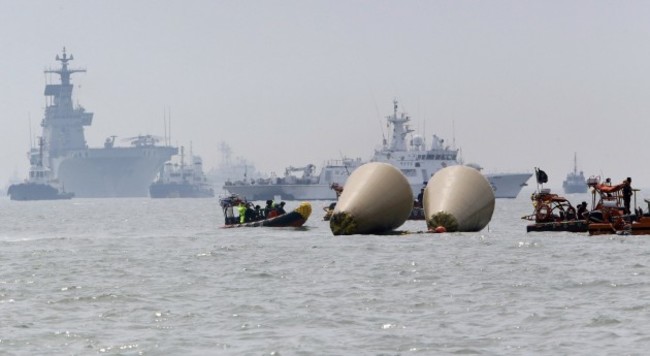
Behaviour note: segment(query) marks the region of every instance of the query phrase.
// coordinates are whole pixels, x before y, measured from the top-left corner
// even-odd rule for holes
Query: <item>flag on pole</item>
[[[546,173],[542,170],[538,168],[536,168],[536,175],[537,183],[540,184],[547,183],[548,181],[548,177]]]

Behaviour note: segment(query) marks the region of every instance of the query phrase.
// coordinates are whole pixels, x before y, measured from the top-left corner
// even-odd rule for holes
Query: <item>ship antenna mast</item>
[[[59,69],[49,69],[44,71],[44,73],[50,73],[59,74],[61,78],[61,84],[66,85],[70,85],[70,78],[71,74],[79,72],[86,72],[86,69],[68,69],[68,62],[74,59],[73,55],[68,56],[66,52],[66,48],[64,46],[63,48],[61,57],[57,54],[55,58],[57,61],[61,62],[62,67]]]
[[[39,159],[37,163],[37,164],[39,167],[43,167],[43,153],[44,139],[43,137],[39,137]]]
[[[171,110],[172,109],[168,108],[168,123],[169,127],[168,131],[169,141],[169,145],[171,145]]]
[[[31,120],[31,116],[28,112],[28,125],[29,135],[29,139],[30,151],[32,147],[34,147],[33,137],[32,136]]]
[[[165,109],[163,115],[164,134],[164,143],[167,147],[168,146],[167,129],[166,111]]]
[[[455,120],[452,120],[452,144],[454,149],[456,148],[455,141]]]
[[[184,166],[184,148],[183,146],[179,147],[181,148],[180,160],[181,162],[180,161],[181,171]],[[181,173],[182,175],[182,170]]]

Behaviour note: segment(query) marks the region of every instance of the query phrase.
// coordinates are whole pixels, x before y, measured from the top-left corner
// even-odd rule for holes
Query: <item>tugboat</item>
[[[10,185],[7,192],[11,200],[23,201],[38,200],[48,200],[71,199],[75,194],[70,192],[65,192],[63,186],[59,187],[59,182],[53,178],[52,171],[43,165],[43,151],[44,141],[42,137],[39,137],[39,149],[32,148],[29,153],[30,163],[29,176],[26,182]]]
[[[574,167],[573,171],[568,174],[563,184],[564,194],[580,193],[586,193],[588,188],[586,179],[582,171],[578,172],[577,167],[577,156],[574,152]]]
[[[190,153],[191,162],[189,165],[185,164],[184,153],[184,148],[181,146],[180,164],[175,164],[170,161],[165,164],[161,170],[156,181],[150,185],[149,189],[151,198],[209,198],[215,196],[214,191],[207,179],[203,171],[201,158]]]

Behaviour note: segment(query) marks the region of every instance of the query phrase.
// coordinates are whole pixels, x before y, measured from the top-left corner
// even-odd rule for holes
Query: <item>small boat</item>
[[[534,210],[532,214],[521,217],[523,219],[535,222],[527,226],[527,232],[540,231],[556,231],[579,232],[587,232],[587,228],[588,224],[586,219],[578,215],[576,208],[564,197],[551,193],[550,189],[541,189],[541,191],[532,194],[531,199]]]
[[[65,192],[65,190],[58,180],[53,177],[52,171],[43,165],[43,154],[44,140],[40,136],[38,149],[32,148],[30,151],[30,162],[29,177],[22,183],[13,184],[8,188],[7,195],[9,195],[11,200],[21,201],[50,200],[71,199],[75,194],[71,192]]]
[[[312,209],[310,202],[301,202],[298,207],[287,213],[282,210],[279,214],[277,211],[268,212],[265,216],[258,204],[257,206],[234,194],[220,199],[220,204],[223,210],[225,219],[225,224],[222,228],[249,227],[302,227],[311,215]],[[240,223],[240,216],[236,215],[237,207],[243,204],[246,208],[244,223]]]
[[[639,189],[632,189],[634,202],[630,204],[634,209],[634,214],[625,214],[623,191],[625,184],[612,184],[608,181],[601,183],[599,177],[590,177],[586,182],[592,193],[592,211],[576,210],[566,198],[551,193],[549,189],[543,189],[538,193],[533,193],[532,198],[534,209],[533,214],[521,218],[531,220],[535,223],[527,226],[527,232],[536,231],[550,231],[587,232],[591,235],[643,235],[650,234],[650,215],[644,213],[641,207],[636,207],[636,193]],[[537,175],[539,184],[541,179],[546,182],[546,175],[540,170]],[[645,200],[650,211],[650,200]],[[586,206],[586,202],[580,205]]]
[[[202,160],[199,156],[194,155],[190,152],[191,163],[186,165],[185,160],[184,149],[181,145],[181,152],[179,156],[180,163],[176,163],[169,161],[165,164],[159,173],[155,182],[150,185],[149,192],[151,198],[210,198],[215,196],[214,191],[207,179],[203,171]]]
[[[538,190],[531,195],[531,199],[533,207],[533,214],[522,216],[522,219],[533,221],[533,223],[527,226],[527,232],[552,231],[581,232],[587,232],[588,222],[582,211],[579,212],[566,198],[553,193],[547,188],[543,188],[543,184],[547,182],[548,178],[545,172],[538,168],[535,169],[538,186]],[[586,202],[583,208],[586,209]]]
[[[636,194],[640,189],[632,189],[633,195],[633,202],[630,207],[634,207],[634,214],[625,214],[622,190],[626,184],[622,183],[613,185],[610,183],[601,183],[596,179],[589,178],[588,184],[592,189],[594,197],[594,202],[598,196],[598,202],[594,205],[595,209],[588,213],[588,217],[589,221],[588,228],[589,235],[608,235],[612,234],[625,235],[646,235],[650,234],[650,215],[644,214],[642,208],[636,206]],[[650,210],[650,200],[645,200]]]
[[[564,194],[581,193],[586,193],[588,189],[587,182],[583,173],[583,171],[578,171],[577,166],[577,156],[574,152],[574,166],[573,171],[568,174],[566,178],[563,182]]]

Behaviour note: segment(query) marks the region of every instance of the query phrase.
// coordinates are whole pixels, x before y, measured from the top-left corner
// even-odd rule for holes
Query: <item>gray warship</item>
[[[60,84],[46,84],[44,94],[47,99],[44,118],[41,124],[46,145],[44,152],[44,164],[51,170],[54,177],[65,186],[66,190],[74,193],[76,197],[147,197],[149,193],[149,186],[165,162],[178,152],[177,148],[167,144],[159,145],[160,138],[150,135],[145,135],[129,138],[130,146],[115,146],[115,136],[107,137],[103,147],[89,148],[85,140],[84,127],[92,125],[93,113],[87,111],[80,105],[73,106],[72,96],[73,86],[70,80],[72,74],[87,71],[83,69],[72,69],[67,66],[73,58],[64,48],[61,56],[57,55],[55,59],[61,63],[61,68],[44,70],[45,72],[60,75]]]

